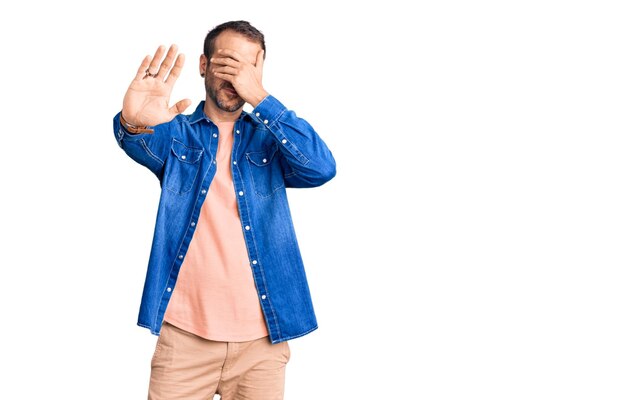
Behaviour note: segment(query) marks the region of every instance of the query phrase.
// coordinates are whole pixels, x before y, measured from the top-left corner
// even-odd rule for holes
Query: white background
[[[225,20],[246,19],[265,33],[267,44],[264,83],[268,91],[313,124],[335,154],[339,175],[320,189],[290,191],[291,205],[321,328],[291,343],[292,355],[287,374],[286,399],[626,399],[625,253],[626,218],[624,109],[626,105],[625,13],[618,1],[543,1],[321,2],[183,2],[141,1],[69,2],[21,2],[0,10],[2,100],[2,157],[0,332],[0,399],[146,399],[150,362],[156,338],[135,325],[157,208],[160,185],[151,173],[127,157],[113,139],[112,119],[142,58],[161,44],[177,43],[189,59],[171,99],[193,98],[189,113],[205,95],[197,64],[206,31]]]

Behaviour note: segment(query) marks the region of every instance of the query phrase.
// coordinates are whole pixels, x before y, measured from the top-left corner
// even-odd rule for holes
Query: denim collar
[[[198,105],[196,109],[193,113],[188,116],[189,122],[190,124],[194,124],[202,120],[205,120],[209,122],[213,122],[204,112],[204,108],[205,102],[203,99]],[[246,111],[242,111],[237,121],[241,121],[245,118],[253,118]]]

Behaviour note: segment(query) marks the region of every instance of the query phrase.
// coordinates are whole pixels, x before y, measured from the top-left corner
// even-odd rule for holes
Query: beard
[[[243,99],[237,95],[233,97],[222,89],[228,88],[236,92],[232,85],[228,82],[224,81],[219,84],[219,86],[215,84],[213,80],[209,78],[208,73],[205,82],[205,88],[208,96],[217,106],[220,110],[228,112],[234,112],[241,108],[246,103]]]

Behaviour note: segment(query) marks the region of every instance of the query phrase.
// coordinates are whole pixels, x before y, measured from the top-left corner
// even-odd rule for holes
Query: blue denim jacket
[[[315,187],[323,184],[335,176],[335,161],[327,146],[308,123],[286,108],[274,97],[268,96],[250,113],[243,112],[235,124],[233,148],[231,158],[233,180],[242,227],[252,272],[271,342],[276,343],[304,335],[318,327],[290,213],[285,188],[290,187]],[[160,179],[161,193],[151,251],[137,325],[148,328],[154,335],[159,335],[166,309],[176,284],[178,274],[191,241],[200,210],[216,171],[215,156],[217,149],[219,132],[216,125],[203,113],[205,102],[201,102],[193,114],[178,116],[170,122],[155,126],[153,133],[131,134],[121,126],[118,113],[114,118],[114,132],[119,145],[131,158],[151,170]]]

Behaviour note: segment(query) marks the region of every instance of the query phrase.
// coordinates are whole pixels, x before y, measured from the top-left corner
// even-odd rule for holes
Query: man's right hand
[[[174,85],[184,65],[184,54],[177,55],[177,45],[172,45],[161,63],[166,46],[160,46],[153,57],[146,56],[138,70],[125,95],[123,103],[122,116],[128,123],[137,126],[154,126],[171,121],[177,115],[183,112],[191,103],[191,99],[184,99],[169,108],[169,100]]]

